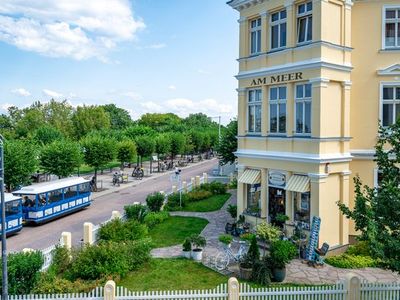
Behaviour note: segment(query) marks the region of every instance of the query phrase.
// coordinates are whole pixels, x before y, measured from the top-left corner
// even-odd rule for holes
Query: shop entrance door
[[[269,218],[271,223],[275,225],[279,225],[276,222],[276,216],[279,214],[285,214],[285,196],[286,194],[284,189],[272,187],[269,187]]]

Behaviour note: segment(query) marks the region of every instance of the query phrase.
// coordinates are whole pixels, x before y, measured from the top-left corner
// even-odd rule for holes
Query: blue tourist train
[[[41,223],[76,211],[85,208],[91,204],[91,196],[90,181],[81,177],[71,177],[54,181],[37,184],[23,187],[19,190],[12,192],[13,195],[22,198],[22,211],[24,222],[29,223]]]
[[[7,235],[15,233],[21,230],[22,228],[23,221],[23,217],[21,201],[21,197],[17,196],[12,195],[14,194],[9,193],[5,193],[4,195],[5,203],[5,211],[6,217],[5,221],[6,227],[6,233]],[[1,222],[0,224],[0,230],[1,228]],[[1,214],[0,216],[0,221],[1,219]],[[1,234],[1,229],[0,231],[0,236]]]

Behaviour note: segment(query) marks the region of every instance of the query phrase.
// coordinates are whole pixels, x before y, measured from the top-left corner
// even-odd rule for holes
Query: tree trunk
[[[94,179],[94,191],[97,192],[97,168],[95,168]]]
[[[158,152],[157,157],[158,169],[158,173],[160,173],[160,163],[159,154]]]
[[[153,161],[152,157],[150,157],[150,174],[152,174],[152,161]]]

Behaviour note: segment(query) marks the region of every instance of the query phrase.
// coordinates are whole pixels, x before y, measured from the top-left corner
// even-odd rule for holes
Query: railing
[[[104,299],[104,288],[102,287],[98,287],[96,288],[90,292],[86,293],[77,293],[61,294],[51,295],[47,294],[43,295],[38,295],[34,294],[30,295],[10,295],[9,298],[11,300],[21,300],[42,299],[58,299],[79,300],[87,299],[90,300],[100,300]]]
[[[398,283],[373,283],[363,282],[361,285],[361,299],[366,300],[384,299],[385,300],[396,300],[400,299],[400,284]]]

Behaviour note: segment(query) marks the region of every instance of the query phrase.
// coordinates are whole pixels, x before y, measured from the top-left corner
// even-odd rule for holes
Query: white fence
[[[107,282],[104,288],[100,287],[95,289],[89,293],[48,295],[36,295],[10,296],[9,300],[52,299],[73,299],[80,300],[87,299],[98,300],[102,299],[111,300],[179,299],[216,299],[220,300],[224,299],[231,300],[303,300],[396,300],[400,299],[400,283],[385,284],[381,283],[361,283],[360,279],[353,275],[349,274],[344,282],[341,282],[334,285],[326,286],[290,287],[258,288],[254,288],[244,283],[240,283],[234,278],[229,279],[228,284],[224,284],[220,285],[214,289],[194,290],[160,291],[131,291],[123,287],[117,287],[113,281]]]

